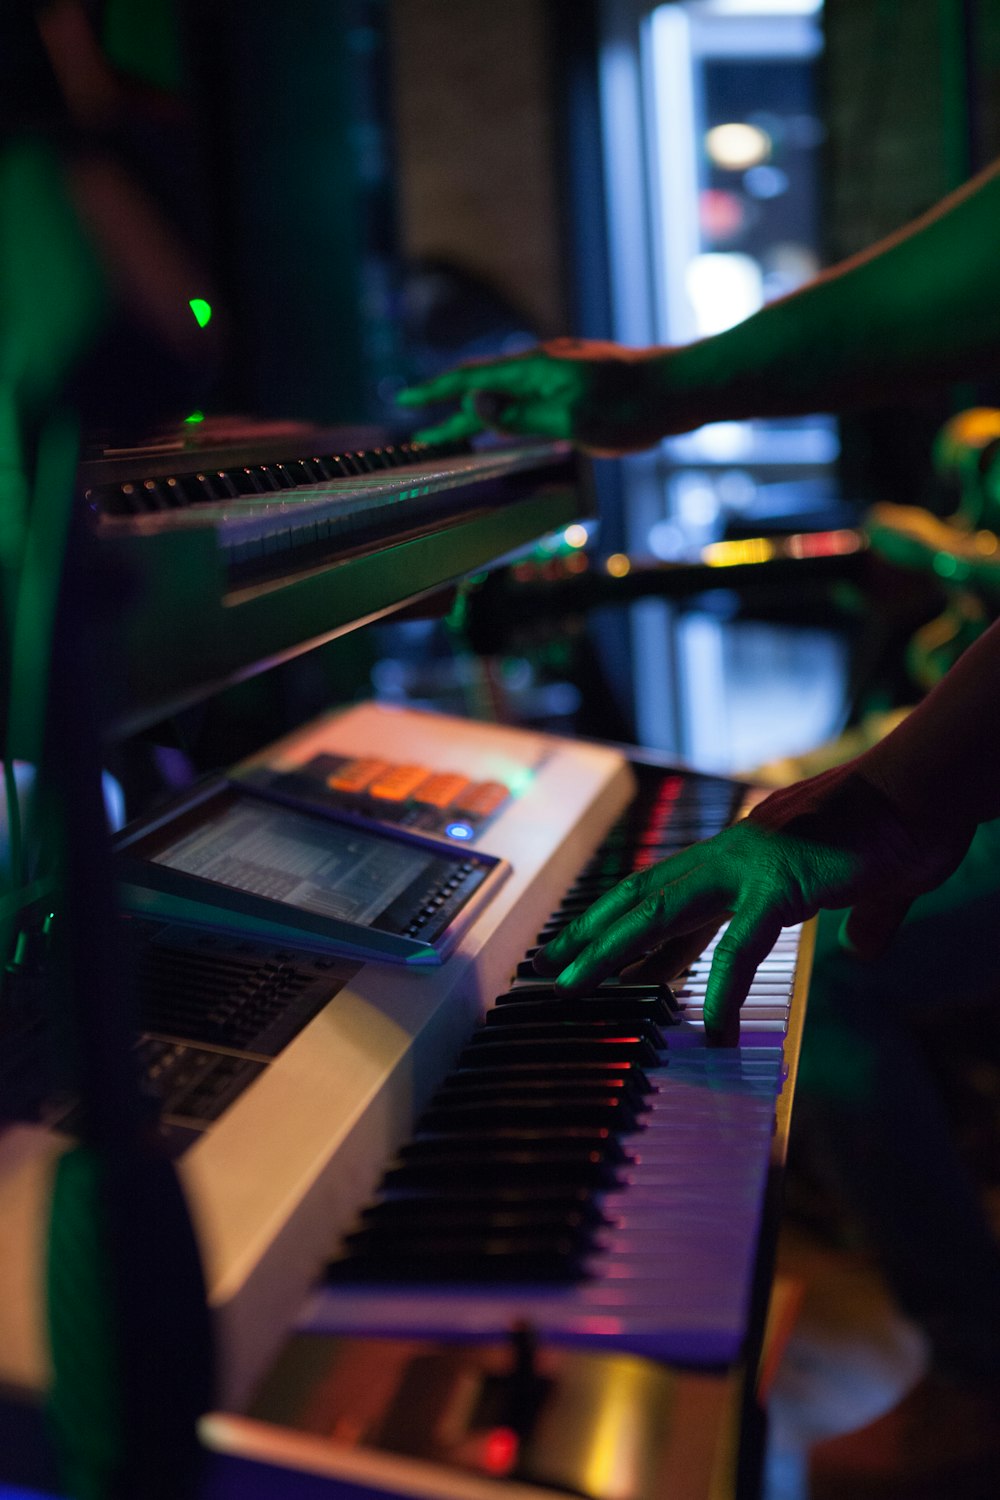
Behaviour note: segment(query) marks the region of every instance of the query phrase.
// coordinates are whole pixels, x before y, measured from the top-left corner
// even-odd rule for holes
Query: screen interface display
[[[149,858],[168,867],[323,916],[395,932],[403,931],[423,893],[446,879],[452,863],[431,851],[356,828],[249,798],[236,798],[206,810],[196,826],[148,853]]]

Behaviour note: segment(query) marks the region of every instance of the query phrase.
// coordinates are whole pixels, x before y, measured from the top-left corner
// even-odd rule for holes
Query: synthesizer
[[[381,545],[445,526],[460,516],[511,502],[539,483],[569,470],[569,445],[531,442],[472,452],[462,445],[428,446],[407,442],[329,453],[329,435],[318,434],[307,455],[253,463],[247,450],[236,458],[227,451],[157,455],[139,462],[119,459],[86,464],[81,477],[83,496],[101,538],[127,538],[152,550],[158,538],[184,533],[211,532],[218,549],[226,593],[235,602],[256,590],[277,587],[297,574]]]
[[[95,542],[93,562],[102,599],[122,601],[109,620],[106,646],[113,732],[131,734],[232,682],[448,586],[593,511],[578,459],[565,443],[525,442],[472,451],[462,444],[430,448],[402,441],[354,447],[330,431],[225,447],[106,454],[80,465],[79,488]]]
[[[665,767],[621,749],[369,703],[326,717],[235,770],[237,783],[271,782],[308,804],[423,833],[506,861],[510,873],[437,969],[352,960],[348,952],[261,951],[260,941],[169,924],[149,938],[139,916],[140,1059],[161,1099],[163,1139],[176,1154],[200,1240],[222,1357],[221,1412],[242,1413],[287,1338],[495,1339],[527,1324],[556,1347],[670,1361],[717,1374],[753,1353],[755,1284],[771,1174],[784,1144],[808,965],[808,933],[788,932],[763,967],[745,1008],[739,1049],[708,1051],[701,1022],[707,955],[672,994],[601,993],[562,1016],[532,974],[529,954],[606,883],[737,817],[746,787]],[[40,1280],[46,1175],[72,1124],[26,1119],[0,1132],[0,1184],[6,1275],[0,1307],[0,1384],[30,1394],[46,1387]],[[524,1196],[542,1207],[540,1225],[519,1218]]]

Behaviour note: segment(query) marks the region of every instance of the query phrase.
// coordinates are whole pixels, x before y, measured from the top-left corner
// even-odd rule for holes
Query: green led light
[[[516,798],[524,794],[535,779],[535,769],[527,767],[521,767],[507,774],[503,778],[512,796]]]
[[[203,422],[205,418],[203,411],[196,410],[183,419],[186,424],[197,424]]]
[[[212,309],[209,303],[203,298],[191,298],[188,303],[200,328],[204,328],[208,324],[212,316]]]

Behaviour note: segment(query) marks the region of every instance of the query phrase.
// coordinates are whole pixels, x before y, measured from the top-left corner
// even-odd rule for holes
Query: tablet
[[[154,822],[126,831],[114,842],[123,902],[131,910],[349,956],[410,964],[440,964],[510,871],[504,860],[430,836],[279,799],[238,783],[216,782]]]

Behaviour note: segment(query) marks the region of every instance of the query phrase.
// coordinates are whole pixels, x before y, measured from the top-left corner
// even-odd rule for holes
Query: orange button
[[[455,809],[476,817],[485,817],[494,812],[509,797],[509,789],[503,784],[496,782],[486,782],[473,785],[456,800]]]
[[[364,791],[372,781],[390,769],[389,763],[375,758],[357,758],[349,761],[336,772],[327,778],[327,784],[331,789],[347,793],[354,794]]]
[[[385,774],[368,786],[368,795],[381,800],[397,802],[405,801],[417,786],[427,779],[428,768],[424,766],[403,764],[390,767]]]
[[[413,791],[413,800],[422,805],[443,809],[449,806],[464,789],[470,784],[467,778],[455,773],[436,773],[431,775]]]

